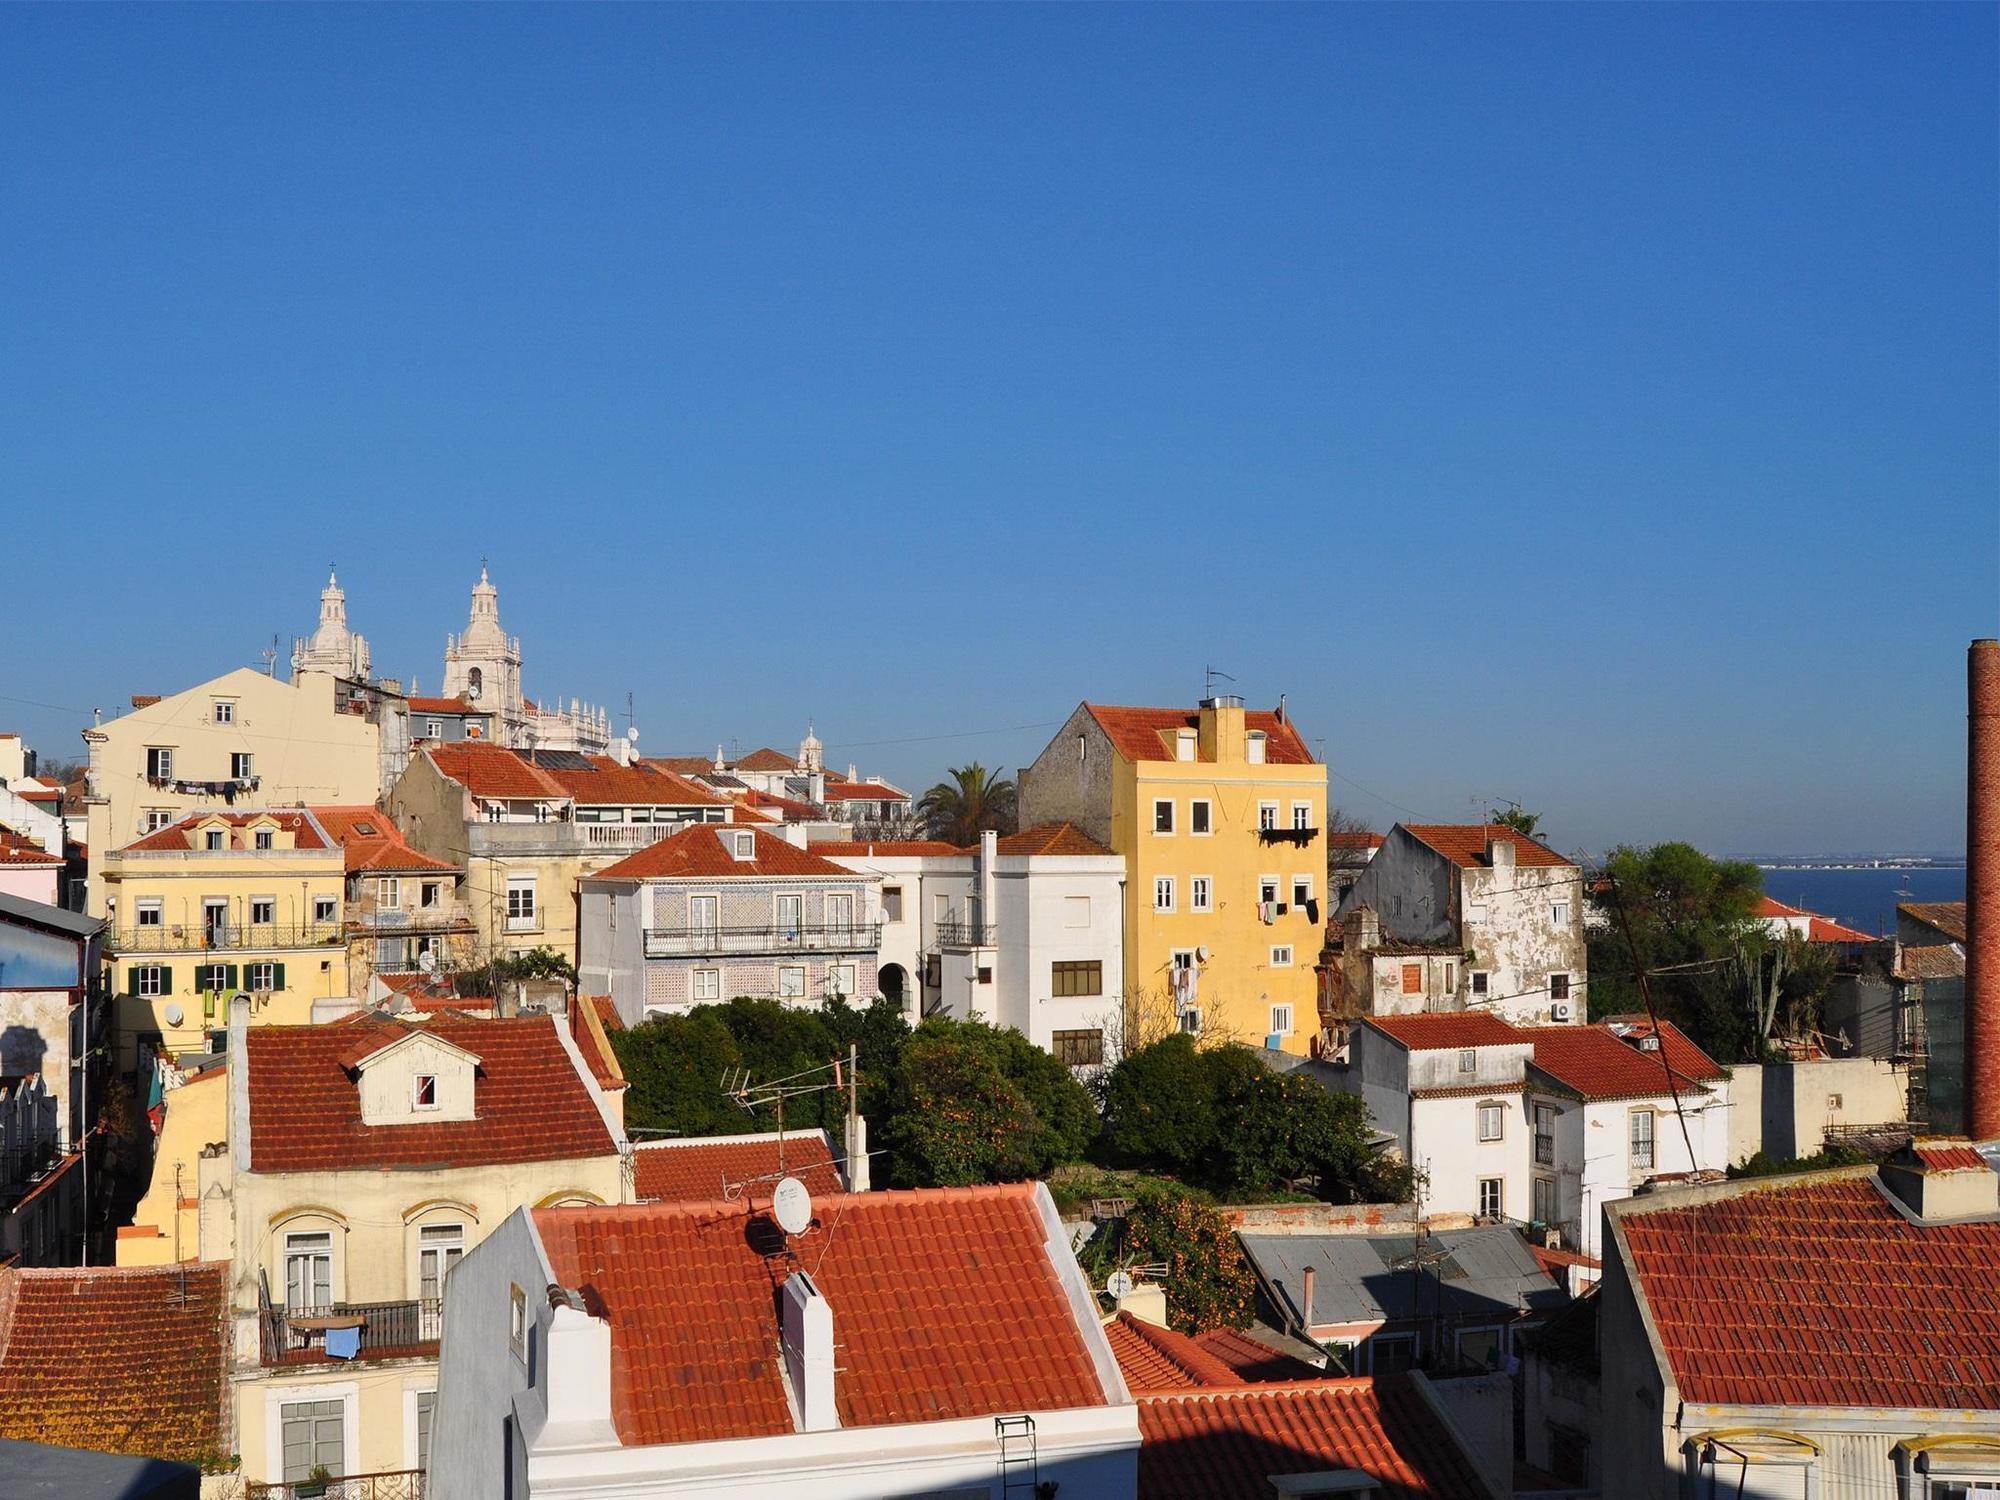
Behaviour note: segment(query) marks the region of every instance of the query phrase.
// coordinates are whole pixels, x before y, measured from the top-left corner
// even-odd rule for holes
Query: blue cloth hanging
[[[329,1328],[324,1333],[324,1351],[328,1358],[351,1359],[358,1356],[360,1345],[360,1329],[357,1325],[343,1328]]]

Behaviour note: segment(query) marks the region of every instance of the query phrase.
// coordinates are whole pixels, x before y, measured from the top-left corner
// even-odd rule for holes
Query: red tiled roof
[[[625,1030],[624,1023],[616,1008],[614,1001],[608,996],[589,996],[589,1002],[596,1008],[601,1022],[608,1036],[610,1032]]]
[[[711,773],[715,769],[712,760],[703,756],[671,756],[667,757],[640,757],[639,763],[673,774],[685,776],[697,776]]]
[[[1516,1034],[1534,1043],[1534,1068],[1589,1101],[1665,1095],[1726,1077],[1725,1071],[1669,1021],[1661,1023],[1662,1050],[1645,1052],[1604,1025],[1521,1027]],[[1644,1026],[1633,1030],[1633,1036],[1647,1036],[1651,1029]],[[1674,1069],[1670,1083],[1666,1067]]]
[[[424,751],[443,774],[464,786],[474,796],[498,799],[568,800],[568,793],[548,771],[535,767],[504,746],[482,741],[428,745]]]
[[[1478,1011],[1366,1017],[1365,1023],[1383,1032],[1410,1050],[1442,1050],[1525,1042],[1530,1038],[1499,1017],[1488,1012]]]
[[[576,997],[567,1011],[572,1038],[598,1086],[604,1090],[623,1090],[629,1086],[614,1052],[608,1045],[608,1034],[601,1045],[598,1030],[590,1024],[594,1018],[602,1026],[603,1008],[612,1006],[608,996]]]
[[[251,1028],[246,1037],[253,1170],[260,1172],[442,1168],[603,1156],[616,1150],[603,1118],[559,1037],[554,1017],[473,1019],[441,1014],[423,1028],[372,1016],[347,1026],[280,1026]],[[420,1028],[478,1057],[475,1119],[371,1126],[362,1125],[358,1083],[343,1061],[357,1050],[372,1051]]]
[[[1910,1150],[1929,1171],[1990,1170],[1985,1160],[1968,1142],[1918,1139],[1911,1143]]]
[[[997,842],[997,852],[1002,855],[1022,855],[1034,857],[1063,856],[1103,856],[1113,853],[1070,823],[1065,821],[1041,824],[1026,830],[1003,836]]]
[[[1751,915],[1759,918],[1785,918],[1811,916],[1806,910],[1787,905],[1767,895],[1760,898]]]
[[[1108,1399],[1053,1258],[1069,1256],[1065,1243],[1048,1241],[1037,1183],[845,1195],[819,1208],[817,1224],[790,1242],[831,1306],[841,1371],[835,1387],[838,1422],[845,1428],[1106,1405]],[[737,1202],[539,1210],[532,1216],[556,1277],[608,1317],[611,1330],[612,1414],[619,1437],[627,1446],[785,1434],[795,1431],[786,1391],[773,1292],[791,1271],[789,1257],[763,1255],[750,1204]]]
[[[1084,704],[1122,756],[1131,761],[1160,761],[1176,759],[1171,740],[1178,729],[1199,727],[1199,710],[1172,708],[1122,706],[1088,703]],[[1266,734],[1266,761],[1275,764],[1312,764],[1313,758],[1293,724],[1270,711],[1245,711],[1245,728]]]
[[[52,854],[40,846],[4,827],[0,827],[0,865],[19,866],[61,866],[64,861],[60,855]]]
[[[852,801],[909,801],[910,794],[888,784],[861,781],[849,782],[828,779],[824,787],[823,800],[827,802]]]
[[[490,711],[476,708],[462,697],[451,698],[410,696],[405,700],[410,711],[420,713],[463,715],[475,713],[489,713]]]
[[[229,1351],[227,1262],[197,1262],[167,1267],[18,1270],[0,1272],[0,1438],[193,1462],[227,1451],[225,1413]]]
[[[1917,1224],[1907,1221],[1863,1170],[1819,1174],[1785,1185],[1759,1187],[1679,1208],[1664,1200],[1628,1199],[1611,1209],[1626,1242],[1634,1286],[1642,1294],[1683,1399],[1699,1403],[1787,1406],[2000,1409],[2000,1223]]]
[[[1372,1475],[1384,1500],[1486,1500],[1487,1489],[1450,1435],[1406,1378],[1326,1379],[1306,1383],[1253,1385],[1145,1394],[1138,1399],[1141,1443],[1137,1492],[1146,1500],[1269,1500],[1270,1476],[1352,1468]]]
[[[1956,902],[1904,903],[1898,904],[1898,912],[1942,933],[1948,940],[1963,943],[1968,939],[1968,904],[1964,901]]]
[[[635,805],[712,806],[727,805],[727,799],[674,773],[641,764],[623,766],[608,756],[589,756],[592,770],[582,771],[542,768],[581,805]]]
[[[767,1178],[751,1194],[767,1200],[779,1170],[778,1139],[768,1136],[753,1137],[716,1137],[643,1143],[634,1150],[635,1193],[639,1199],[691,1203],[722,1200],[725,1183],[733,1186]],[[846,1191],[826,1134],[816,1130],[788,1131],[784,1143],[784,1172],[800,1179],[817,1199]]]
[[[1328,846],[1334,849],[1374,849],[1382,847],[1385,841],[1385,835],[1368,831],[1338,831],[1327,834]]]
[[[908,857],[968,857],[970,851],[945,841],[935,840],[873,841],[867,840],[811,841],[808,847],[812,853],[831,859],[903,858]]]
[[[1811,942],[1836,944],[1859,943],[1872,943],[1879,940],[1872,935],[1830,919],[1815,915],[1811,920],[1808,938]]]
[[[349,874],[368,871],[401,872],[439,871],[457,873],[456,867],[414,850],[404,841],[398,828],[388,815],[368,806],[319,806],[310,811],[345,854],[345,868]]]
[[[1568,867],[1572,862],[1540,842],[1503,824],[1461,825],[1405,825],[1408,833],[1463,868],[1485,868],[1489,866],[1487,847],[1488,839],[1504,839],[1513,843],[1517,867]]]
[[[250,823],[268,820],[294,835],[294,847],[305,851],[332,848],[305,813],[297,811],[224,812],[219,810],[207,810],[192,814],[123,846],[127,852],[184,851],[192,848],[187,839],[197,825],[219,818],[234,831],[230,840],[231,849],[240,851],[244,848],[241,833]]]
[[[32,802],[52,802],[60,800],[63,794],[60,787],[31,786],[17,789],[15,794],[24,800]]]
[[[799,849],[775,833],[717,825],[698,825],[662,839],[599,872],[599,878],[651,878],[798,877],[835,876],[853,878],[853,873],[815,854]],[[755,859],[738,861],[732,851],[734,834],[747,831],[755,841]]]
[[[738,760],[729,763],[732,769],[742,769],[758,772],[774,772],[795,771],[797,767],[797,757],[765,746],[752,752]]]
[[[736,806],[771,811],[782,815],[779,821],[821,821],[822,815],[819,808],[809,803],[748,788],[735,800]]]
[[[1134,1393],[1236,1385],[1244,1383],[1233,1367],[1208,1351],[1196,1339],[1139,1319],[1123,1311],[1105,1325],[1106,1337],[1130,1391]]]
[[[1198,1334],[1194,1339],[1205,1351],[1235,1372],[1236,1383],[1260,1383],[1278,1381],[1296,1381],[1325,1378],[1322,1371],[1269,1345],[1241,1330],[1224,1327]]]
[[[1894,976],[1900,979],[1926,979],[1962,976],[1966,971],[1966,956],[1960,944],[1940,943],[1932,945],[1902,947]]]

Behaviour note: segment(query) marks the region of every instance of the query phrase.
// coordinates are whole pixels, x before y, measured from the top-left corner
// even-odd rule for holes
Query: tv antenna
[[[737,1067],[726,1069],[719,1080],[722,1094],[750,1114],[768,1106],[774,1110],[777,1129],[777,1171],[730,1182],[725,1176],[723,1183],[723,1198],[733,1200],[758,1183],[775,1182],[781,1190],[787,1181],[796,1181],[786,1167],[785,1101],[830,1091],[846,1090],[850,1117],[858,1111],[858,1083],[857,1048],[850,1044],[848,1060],[837,1059],[766,1083],[754,1083],[748,1069]]]
[[[623,716],[626,721],[628,732],[628,738],[637,738],[629,733],[635,726],[634,697],[632,690],[627,691],[627,706]]]
[[[1204,699],[1213,698],[1214,694],[1214,683],[1217,679],[1233,683],[1237,682],[1234,677],[1211,666],[1204,666],[1204,688],[1203,695]]]
[[[265,664],[265,669],[267,677],[275,678],[275,663],[278,656],[279,634],[273,633],[270,646],[259,653]]]

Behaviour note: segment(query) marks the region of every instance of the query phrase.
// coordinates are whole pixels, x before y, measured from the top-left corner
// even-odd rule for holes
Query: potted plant
[[[309,1472],[305,1480],[295,1485],[293,1492],[298,1500],[318,1500],[326,1494],[328,1485],[334,1476],[324,1464],[316,1464]]]

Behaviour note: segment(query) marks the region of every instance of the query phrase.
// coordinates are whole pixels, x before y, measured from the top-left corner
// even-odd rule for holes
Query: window
[[[284,1240],[287,1308],[295,1311],[331,1307],[333,1299],[331,1293],[332,1231],[323,1230],[287,1233]]]
[[[1070,1067],[1097,1066],[1103,1062],[1102,1030],[1094,1029],[1058,1030],[1052,1033],[1051,1049],[1059,1062]]]
[[[234,702],[230,700],[215,700],[213,706],[213,721],[218,724],[228,724],[234,722]]]
[[[1474,996],[1483,997],[1489,993],[1489,974],[1484,971],[1474,971],[1470,976],[1470,982],[1471,992]]]
[[[950,921],[950,897],[946,894],[933,894],[933,922],[941,925]]]
[[[269,851],[274,849],[274,831],[268,828],[264,828],[254,831],[254,848],[259,851]]]
[[[441,1301],[446,1275],[463,1257],[465,1249],[465,1229],[459,1222],[421,1227],[419,1239],[419,1286],[420,1302],[434,1307]],[[431,1328],[419,1330],[434,1337]]]
[[[1549,981],[1549,991],[1552,1000],[1559,1001],[1567,1000],[1570,996],[1569,975],[1565,973],[1550,974]]]
[[[142,965],[133,969],[133,992],[142,997],[157,997],[165,993],[165,982],[166,968],[158,965]]]
[[[719,897],[712,894],[693,895],[689,899],[689,926],[691,934],[703,939],[711,939],[719,932]]]
[[[1193,762],[1197,757],[1197,733],[1191,729],[1182,729],[1176,732],[1176,759],[1185,762]]]
[[[1198,1008],[1190,1007],[1179,1012],[1178,1021],[1181,1032],[1190,1035],[1199,1035],[1201,1027],[1201,1014]]]
[[[195,981],[197,990],[204,992],[219,992],[229,987],[230,980],[227,965],[219,963],[209,963],[196,966]]]
[[[1154,801],[1154,833],[1171,835],[1174,831],[1174,803],[1169,799],[1159,799]]]
[[[1422,965],[1418,963],[1401,965],[1401,992],[1406,995],[1416,995],[1422,993],[1423,986],[1422,982],[1423,976]]]
[[[1085,896],[1069,896],[1064,898],[1064,927],[1070,929],[1088,929],[1091,924],[1091,897]]]
[[[1630,1147],[1630,1158],[1633,1166],[1650,1168],[1655,1165],[1654,1124],[1654,1113],[1649,1109],[1637,1109],[1630,1112],[1629,1121]]]
[[[1175,880],[1171,877],[1156,877],[1154,895],[1154,909],[1158,912],[1173,912],[1175,908]]]
[[[227,845],[226,831],[221,829],[210,829],[205,831],[205,850],[210,851],[220,851],[226,849]]]
[[[234,752],[231,756],[231,779],[243,781],[253,779],[253,758],[251,752]]]
[[[250,920],[253,925],[272,925],[275,921],[275,897],[252,897],[249,903]]]
[[[1535,1177],[1532,1190],[1533,1214],[1535,1221],[1545,1226],[1554,1225],[1556,1213],[1555,1179],[1544,1177]]]
[[[431,1439],[437,1392],[425,1391],[416,1394],[416,1425],[417,1465],[418,1469],[427,1469],[430,1455]]]
[[[173,776],[173,752],[172,748],[150,747],[146,750],[147,762],[147,778],[152,781],[159,782],[171,780]]]
[[[992,985],[994,972],[991,966],[983,965],[976,968],[976,983],[981,986]]]
[[[511,1285],[510,1290],[510,1351],[525,1364],[527,1340],[527,1308],[525,1291],[517,1285]]]
[[[1258,886],[1258,903],[1275,907],[1279,898],[1279,878],[1273,875],[1259,877]]]
[[[1553,1106],[1542,1104],[1535,1104],[1533,1114],[1534,1144],[1534,1160],[1538,1166],[1554,1166],[1554,1136],[1557,1112]]]
[[[1190,910],[1198,912],[1212,911],[1212,882],[1209,876],[1193,876],[1190,883]]]
[[[1396,1335],[1378,1335],[1368,1340],[1372,1373],[1379,1375],[1407,1372],[1415,1367],[1417,1356],[1415,1335],[1411,1334]]]
[[[720,970],[715,968],[698,968],[693,971],[691,996],[695,1001],[716,1001],[720,999]]]
[[[1273,945],[1269,951],[1270,966],[1275,968],[1290,967],[1293,963],[1293,949],[1291,945]]]
[[[533,930],[536,924],[536,877],[532,875],[522,876],[509,875],[507,889],[506,925],[509,930]]]
[[[778,996],[782,999],[804,999],[806,992],[806,969],[802,966],[781,966],[778,971]]]
[[[1308,802],[1292,802],[1291,807],[1291,827],[1295,830],[1309,830],[1312,826],[1312,804]]]
[[[1498,1326],[1461,1330],[1457,1335],[1457,1345],[1461,1367],[1468,1366],[1475,1369],[1496,1370],[1500,1367],[1503,1349],[1503,1332]],[[1494,1216],[1499,1217],[1497,1208]]]
[[[343,1400],[282,1403],[280,1408],[283,1478],[288,1483],[305,1482],[317,1469],[332,1475],[344,1475],[347,1469],[344,1453],[345,1410]]]
[[[170,826],[173,820],[171,812],[165,809],[149,809],[144,812],[143,825],[144,832],[149,833],[160,831]]]
[[[1247,738],[1247,759],[1249,763],[1256,764],[1264,763],[1267,759],[1267,737],[1262,731],[1251,731]]]
[[[247,988],[256,993],[270,993],[280,987],[279,974],[282,967],[274,962],[254,962],[245,967],[245,980]]]
[[[1087,961],[1058,961],[1051,964],[1051,993],[1056,998],[1091,997],[1102,995],[1102,961]]]
[[[1302,908],[1313,899],[1313,878],[1308,875],[1294,875],[1291,884],[1291,903],[1296,908]]]
[[[850,964],[838,964],[828,967],[827,990],[829,994],[851,997],[855,995],[857,984],[857,967]]]
[[[1444,965],[1443,976],[1443,989],[1446,994],[1454,993],[1456,986],[1456,970],[1454,964],[1448,963]]]
[[[1498,1218],[1502,1215],[1504,1179],[1497,1177],[1479,1178],[1478,1187],[1479,1215],[1489,1218]]]
[[[1196,961],[1195,950],[1185,949],[1172,950],[1170,962],[1173,970],[1191,969],[1195,967]]]
[[[435,1074],[420,1073],[414,1077],[412,1106],[420,1111],[438,1108],[438,1080]]]
[[[903,894],[901,886],[886,886],[882,888],[881,899],[884,922],[894,923],[901,922],[903,918]]]
[[[386,877],[377,880],[377,906],[394,908],[400,906],[400,883],[397,877]]]
[[[781,939],[795,944],[801,936],[803,905],[802,895],[788,894],[775,897],[776,924]]]
[[[420,907],[425,908],[433,908],[439,905],[441,900],[442,884],[436,881],[427,881],[420,884]]]
[[[733,835],[733,857],[740,861],[749,861],[755,859],[755,833],[740,832]]]
[[[1279,804],[1273,800],[1259,803],[1258,814],[1258,826],[1260,830],[1274,830],[1278,827],[1279,813]]]
[[[1204,798],[1190,801],[1190,814],[1189,825],[1191,834],[1205,836],[1212,834],[1212,803]]]
[[[1275,1004],[1270,1007],[1270,1033],[1279,1036],[1287,1036],[1292,1034],[1294,1023],[1293,1006],[1289,1004]]]
[[[1504,1123],[1504,1105],[1496,1102],[1482,1102],[1478,1107],[1478,1139],[1482,1142],[1495,1142],[1503,1139]]]
[[[441,720],[433,718],[426,721],[425,733],[424,737],[434,740],[441,739],[443,734],[443,725]]]
[[[1459,1050],[1457,1067],[1460,1073],[1472,1073],[1476,1071],[1477,1065],[1477,1054],[1475,1049],[1467,1049]]]
[[[338,898],[322,895],[313,898],[313,921],[317,924],[331,923],[337,920]]]
[[[825,908],[826,926],[831,932],[844,935],[852,931],[854,919],[854,898],[852,893],[829,893],[825,898]]]
[[[136,922],[139,927],[160,927],[163,922],[163,912],[162,901],[158,898],[139,898],[135,903]]]
[[[1552,903],[1552,923],[1558,927],[1565,927],[1569,925],[1570,919],[1570,904],[1566,899]]]

